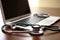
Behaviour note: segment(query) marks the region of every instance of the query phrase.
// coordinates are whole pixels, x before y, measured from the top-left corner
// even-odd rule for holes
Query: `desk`
[[[4,34],[0,29],[0,40],[60,40],[60,33],[59,32],[55,32],[47,30],[43,33],[45,34],[41,36],[32,36],[27,33],[20,33],[20,35],[12,35]],[[47,13],[51,13],[51,15],[55,14],[56,16],[59,16],[60,15],[59,12],[60,14],[60,9],[59,8],[42,8],[41,11],[43,9],[43,12]],[[53,25],[58,25],[59,26],[60,25],[60,21],[56,23]],[[58,12],[58,15],[56,15],[57,14]],[[0,28],[1,30],[1,26]],[[45,10],[45,11],[44,12],[44,10]],[[46,12],[46,10],[47,10],[47,11]],[[52,14],[52,13],[53,13],[54,14]]]

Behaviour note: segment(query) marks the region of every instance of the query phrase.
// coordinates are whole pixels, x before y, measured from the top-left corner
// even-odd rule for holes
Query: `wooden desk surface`
[[[1,30],[1,26],[0,29],[0,40],[60,40],[60,33],[59,32],[55,32],[51,31],[48,30],[44,32],[44,35],[40,36],[32,36],[27,33],[20,33],[20,35],[16,34],[18,35],[12,35],[4,34]],[[43,12],[47,13],[51,13],[51,15],[54,15],[55,13],[56,16],[60,16],[60,8],[43,8],[41,10],[43,9]],[[59,26],[60,25],[60,21],[55,24],[53,25],[58,25]],[[52,14],[52,13],[53,13],[54,14]]]

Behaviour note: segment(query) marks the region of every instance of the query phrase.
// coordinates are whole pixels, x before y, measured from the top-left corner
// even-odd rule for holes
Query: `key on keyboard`
[[[35,24],[44,25],[49,26],[53,24],[60,19],[60,17],[55,16],[51,16],[47,18],[42,20],[43,21],[41,21]]]

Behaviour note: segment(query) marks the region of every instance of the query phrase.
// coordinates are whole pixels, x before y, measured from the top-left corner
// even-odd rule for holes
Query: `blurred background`
[[[31,6],[31,11],[32,13],[36,13],[40,14],[41,13],[45,13],[58,16],[60,16],[60,4],[60,0],[29,0],[30,8]],[[54,12],[51,12],[52,11]],[[59,14],[59,15],[58,15],[58,14]]]
[[[29,0],[29,2],[32,8],[33,7],[51,7],[56,8],[60,8],[60,0]]]

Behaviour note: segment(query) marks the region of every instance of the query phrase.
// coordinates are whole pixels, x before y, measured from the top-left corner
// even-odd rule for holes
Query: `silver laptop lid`
[[[17,19],[25,17],[30,15],[30,9],[29,5],[28,0],[1,0],[2,8],[2,14],[4,22],[5,23],[6,22],[13,21]]]

